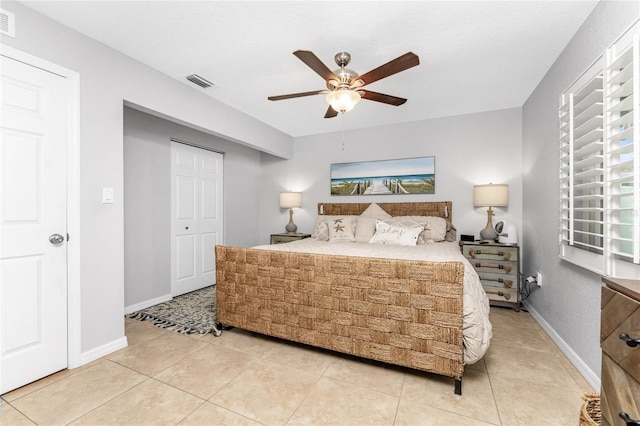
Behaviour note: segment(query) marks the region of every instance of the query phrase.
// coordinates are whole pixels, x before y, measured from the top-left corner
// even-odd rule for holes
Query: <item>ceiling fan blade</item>
[[[334,80],[341,81],[330,69],[311,51],[298,50],[292,53],[297,57],[319,75],[326,81],[333,79]]]
[[[364,83],[366,85],[410,68],[419,65],[419,57],[411,52],[409,52],[401,56],[366,73],[359,77]]]
[[[270,96],[269,95],[268,100],[274,101],[294,98],[315,95],[329,92],[326,90],[317,90],[315,91],[303,92],[291,94],[282,95],[274,96]]]
[[[325,114],[324,118],[332,118],[337,116],[338,114],[338,112],[334,110],[331,106],[329,106]]]
[[[379,93],[366,90],[362,90],[363,93],[361,98],[373,101],[379,102],[396,106],[399,106],[405,103],[407,99]]]

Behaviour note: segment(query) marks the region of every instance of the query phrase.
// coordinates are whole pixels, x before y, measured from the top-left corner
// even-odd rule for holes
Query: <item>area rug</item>
[[[141,321],[149,321],[155,326],[180,333],[187,334],[204,334],[211,333],[217,336],[221,335],[221,329],[216,322],[215,285],[178,296],[169,301],[152,306],[126,315],[126,317]]]

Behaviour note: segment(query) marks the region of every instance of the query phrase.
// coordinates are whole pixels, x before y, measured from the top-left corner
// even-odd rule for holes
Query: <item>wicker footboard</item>
[[[326,255],[216,246],[217,287],[216,292],[217,320],[222,324],[345,353],[456,378],[456,393],[460,393],[461,378],[463,373],[463,308],[462,301],[464,268],[462,262],[430,262]]]

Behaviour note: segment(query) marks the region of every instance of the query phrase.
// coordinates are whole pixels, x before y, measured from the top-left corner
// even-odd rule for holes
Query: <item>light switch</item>
[[[102,201],[103,204],[112,204],[113,202],[114,196],[114,192],[113,188],[103,188]]]

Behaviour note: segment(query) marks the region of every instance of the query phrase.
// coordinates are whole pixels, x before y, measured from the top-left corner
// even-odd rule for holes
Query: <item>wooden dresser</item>
[[[495,243],[482,244],[478,242],[461,242],[462,253],[466,257],[477,272],[484,289],[488,296],[491,305],[511,307],[519,312],[520,306],[520,282],[519,249],[518,245]]]
[[[602,425],[611,425],[640,424],[640,280],[630,280],[605,277],[601,280],[606,284],[602,288],[601,311],[601,342],[602,354],[601,397]]]

